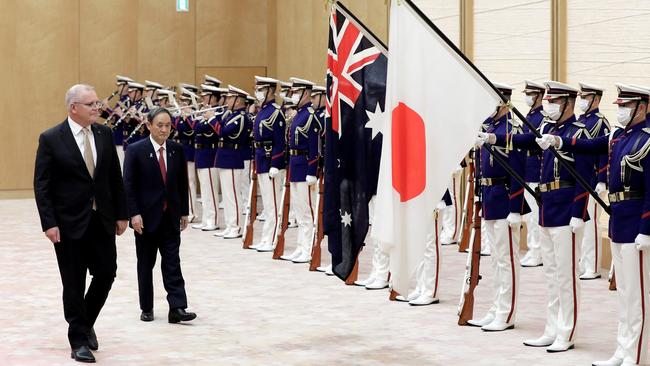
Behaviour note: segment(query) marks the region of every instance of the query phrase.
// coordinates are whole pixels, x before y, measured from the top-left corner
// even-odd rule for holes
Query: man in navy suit
[[[35,162],[34,191],[42,228],[47,237],[54,245],[63,288],[63,304],[65,320],[69,323],[68,336],[72,350],[71,357],[80,362],[96,362],[91,350],[97,350],[98,342],[93,328],[96,320],[107,298],[116,274],[116,254],[115,235],[121,235],[127,228],[127,209],[119,162],[110,128],[96,123],[102,103],[91,86],[83,84],[71,86],[65,97],[68,114],[67,120],[41,133]],[[93,276],[86,293],[86,271]]]
[[[180,232],[187,227],[189,215],[187,169],[182,145],[168,139],[171,132],[171,114],[165,108],[155,108],[148,113],[146,125],[150,133],[150,137],[129,146],[126,154],[124,168],[124,179],[131,225],[135,232],[139,294],[142,321],[150,321],[154,320],[153,309],[153,286],[152,271],[156,261],[157,251],[161,253],[161,271],[169,305],[168,322],[173,323],[193,320],[197,314],[186,312],[187,304],[184,281],[181,270],[179,253],[180,243]]]

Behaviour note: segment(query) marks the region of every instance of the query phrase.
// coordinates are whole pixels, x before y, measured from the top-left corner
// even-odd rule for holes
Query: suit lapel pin
[[[153,153],[150,153],[149,157],[152,158],[153,158]]]

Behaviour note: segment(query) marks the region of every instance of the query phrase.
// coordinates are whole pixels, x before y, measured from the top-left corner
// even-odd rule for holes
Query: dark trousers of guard
[[[88,344],[88,332],[93,326],[107,298],[116,274],[117,265],[116,256],[115,233],[107,233],[104,228],[97,213],[93,211],[89,226],[85,234],[79,240],[71,240],[62,238],[61,242],[54,244],[59,269],[63,286],[63,294],[64,316],[69,325],[68,336],[71,347],[76,348]],[[86,293],[86,274],[88,270],[93,277]]]
[[[138,276],[139,296],[140,307],[142,311],[152,311],[154,303],[153,278],[153,270],[159,250],[161,255],[161,269],[164,287],[167,293],[167,299],[170,309],[187,308],[187,303],[184,280],[182,275],[179,255],[180,239],[180,233],[176,229],[167,210],[163,215],[161,222],[155,232],[145,232],[141,235],[136,233],[137,272]]]

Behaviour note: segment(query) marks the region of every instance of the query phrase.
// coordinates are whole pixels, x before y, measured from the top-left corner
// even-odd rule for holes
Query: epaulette
[[[598,112],[594,114],[601,119],[606,119],[606,118],[602,113]]]
[[[315,111],[311,106],[307,108],[310,114],[314,114],[315,112]]]
[[[587,126],[584,123],[576,121],[577,122],[573,122],[573,125],[579,128],[584,128]]]
[[[273,104],[272,102],[272,106],[276,109],[280,109],[281,107],[280,105],[274,102]]]
[[[642,129],[643,133],[644,131],[645,133],[650,135],[650,128],[646,127]]]

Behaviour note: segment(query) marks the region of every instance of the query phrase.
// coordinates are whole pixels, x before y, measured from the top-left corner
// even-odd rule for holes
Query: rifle
[[[316,215],[314,219],[314,227],[312,239],[312,250],[309,271],[315,271],[321,264],[321,245],[324,235],[323,227],[324,193],[324,177],[321,169],[318,187],[317,206]]]
[[[474,174],[475,176],[474,188],[475,192],[474,213],[471,247],[467,257],[466,268],[458,311],[459,318],[458,325],[467,325],[467,322],[473,318],[474,298],[474,291],[481,278],[479,271],[480,262],[481,240],[481,220],[480,211],[481,207],[480,186],[478,179],[478,174]],[[479,159],[480,155],[476,157]]]
[[[468,173],[468,187],[466,191],[465,208],[461,220],[461,236],[459,242],[459,252],[467,252],[469,246],[472,226],[473,208],[474,202],[474,179],[475,171],[473,155],[475,150],[471,149],[469,154],[468,165],[469,170]]]
[[[287,173],[285,177],[281,200],[281,205],[282,209],[277,219],[276,228],[276,235],[274,239],[274,246],[273,259],[279,259],[284,254],[285,238],[285,233],[288,227],[288,217],[290,206],[290,168],[287,166]]]
[[[258,183],[257,185],[258,177],[256,171],[255,162],[255,158],[251,162],[251,167],[252,171],[251,176],[251,182],[249,190],[249,198],[247,210],[248,210],[245,219],[243,238],[243,249],[249,249],[252,243],[253,239],[253,234],[254,230],[253,225],[257,217],[257,197]]]

